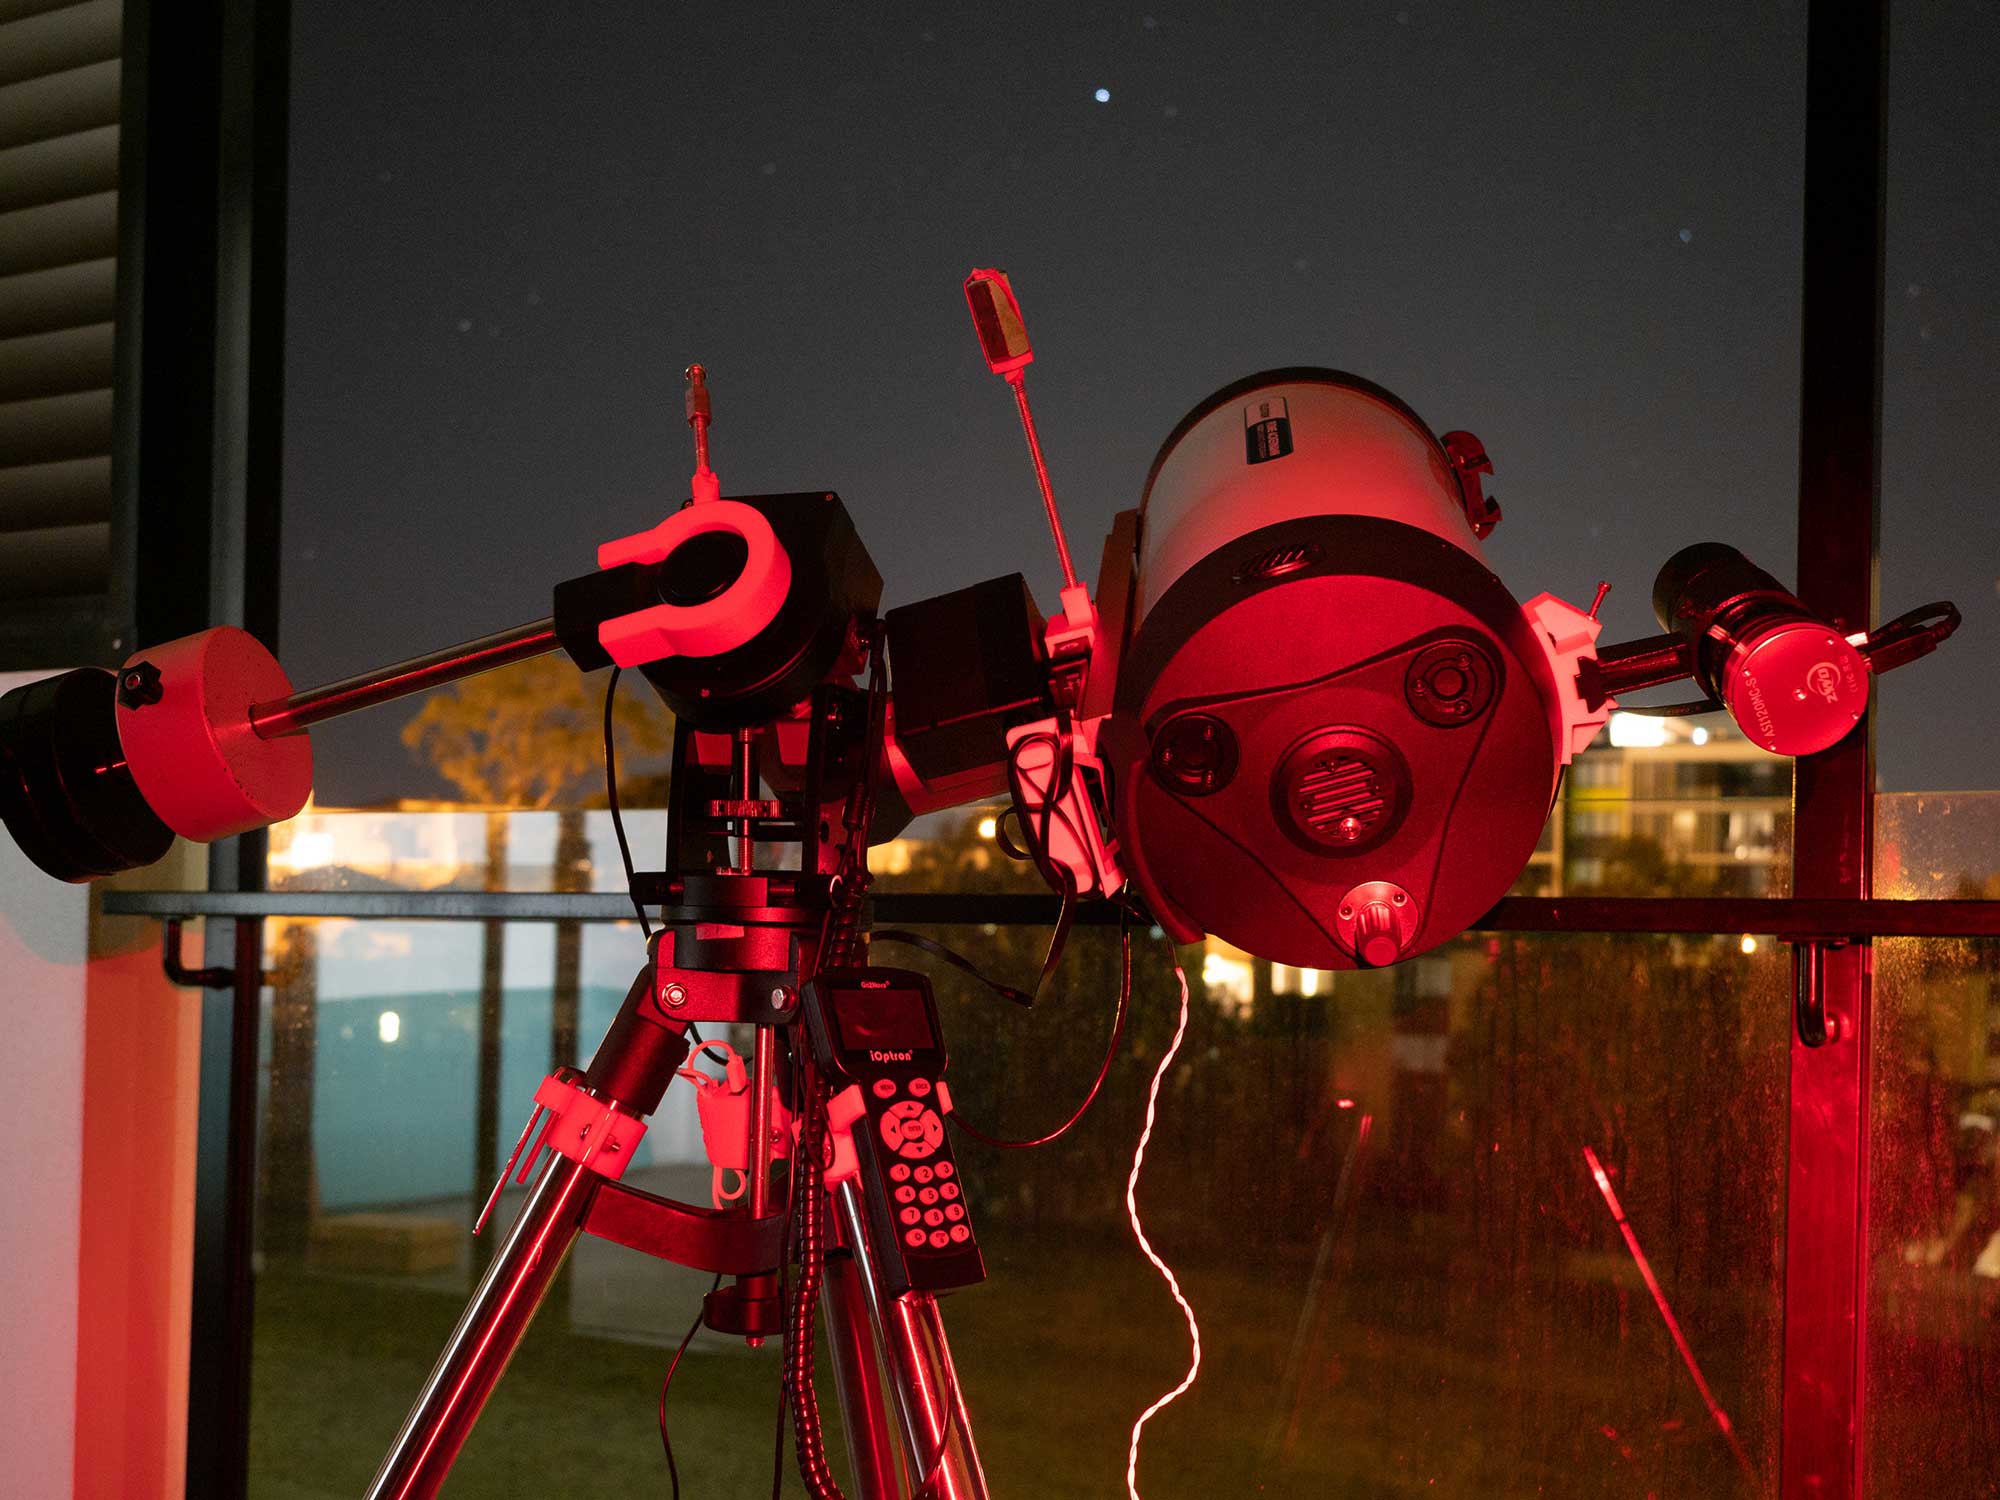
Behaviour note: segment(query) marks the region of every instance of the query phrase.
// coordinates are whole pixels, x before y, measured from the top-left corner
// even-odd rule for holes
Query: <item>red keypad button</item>
[[[933,1230],[929,1236],[929,1242],[932,1248],[941,1249],[946,1247],[951,1241],[946,1231],[940,1230]]]
[[[923,1210],[923,1219],[926,1224],[934,1227],[941,1224],[945,1221],[943,1212],[935,1208]]]
[[[912,1206],[901,1209],[899,1218],[906,1225],[916,1225],[922,1217],[922,1211]]]
[[[914,1180],[919,1183],[926,1183],[931,1182],[936,1174],[931,1166],[919,1166],[914,1169]]]
[[[963,1204],[953,1203],[946,1206],[943,1211],[947,1220],[953,1222],[962,1221],[965,1215]]]
[[[900,1203],[909,1203],[914,1201],[918,1190],[906,1184],[897,1187],[894,1191],[895,1200]]]
[[[920,1077],[910,1080],[908,1090],[911,1095],[918,1098],[926,1097],[931,1091],[931,1083],[926,1079]]]
[[[942,1161],[935,1165],[935,1175],[940,1179],[946,1179],[955,1175],[955,1168],[952,1162]]]
[[[945,1183],[938,1191],[939,1196],[946,1200],[953,1200],[959,1197],[960,1191],[955,1183]]]
[[[939,1198],[939,1191],[932,1187],[925,1187],[918,1191],[918,1198],[923,1204],[928,1205],[936,1203]]]
[[[920,1228],[912,1228],[905,1233],[905,1242],[912,1247],[922,1247],[926,1242],[926,1232]]]
[[[961,1243],[970,1238],[970,1229],[963,1224],[954,1224],[949,1231],[949,1241]]]
[[[893,1097],[897,1091],[896,1082],[891,1079],[883,1078],[875,1080],[872,1086],[872,1090],[876,1097],[885,1099]]]
[[[892,1181],[901,1182],[907,1181],[911,1175],[911,1168],[906,1164],[899,1162],[890,1166],[888,1174]]]

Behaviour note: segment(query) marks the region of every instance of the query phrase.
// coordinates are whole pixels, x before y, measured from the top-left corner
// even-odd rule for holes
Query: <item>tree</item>
[[[431,696],[403,728],[402,740],[470,801],[487,806],[486,890],[506,887],[508,810],[561,808],[552,885],[558,891],[587,889],[588,845],[583,836],[583,789],[602,773],[604,761],[602,690],[560,656],[544,656],[466,679]],[[504,923],[488,920],[483,932],[473,1201],[481,1201],[497,1171]],[[557,923],[550,1054],[556,1066],[576,1062],[581,927],[575,922]],[[650,691],[621,694],[613,712],[619,748],[629,754],[658,755],[671,741],[671,719]]]
[[[546,655],[461,681],[430,696],[401,732],[403,741],[470,801],[505,810],[585,806],[583,791],[601,774],[603,763],[601,679],[586,679],[563,657]],[[648,690],[621,693],[614,714],[620,750],[628,754],[659,754],[670,742],[671,718]]]

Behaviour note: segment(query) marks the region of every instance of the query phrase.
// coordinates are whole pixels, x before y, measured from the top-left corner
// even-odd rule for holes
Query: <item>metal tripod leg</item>
[[[368,1500],[432,1500],[581,1229],[601,1180],[597,1174],[561,1153],[551,1152],[541,1175],[485,1273],[366,1496]]]
[[[862,1500],[899,1500],[904,1491],[898,1477],[897,1456],[890,1430],[867,1295],[857,1262],[846,1254],[833,1253],[827,1257],[820,1306],[838,1392],[854,1486]]]
[[[895,1297],[884,1293],[877,1276],[858,1179],[850,1178],[833,1190],[844,1236],[853,1255],[858,1284],[884,1354],[906,1458],[916,1484],[920,1484],[934,1461],[938,1469],[935,1493],[944,1500],[986,1500],[986,1485],[974,1443],[969,1415],[933,1295],[912,1290]]]

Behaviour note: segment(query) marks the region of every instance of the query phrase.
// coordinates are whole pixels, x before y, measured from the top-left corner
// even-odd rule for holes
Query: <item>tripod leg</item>
[[[938,1465],[936,1493],[943,1500],[986,1500],[986,1485],[974,1443],[969,1414],[955,1372],[934,1296],[913,1290],[898,1296],[885,1294],[875,1274],[859,1180],[851,1177],[833,1190],[843,1232],[853,1254],[859,1284],[884,1351],[907,1459],[920,1484],[933,1461]]]
[[[890,1434],[868,1303],[856,1261],[846,1254],[828,1255],[820,1303],[838,1390],[850,1463],[861,1500],[898,1500],[903,1492],[898,1482],[897,1459]]]
[[[493,1259],[368,1491],[366,1500],[432,1500],[583,1225],[601,1179],[592,1170],[559,1153],[551,1152],[544,1170]]]

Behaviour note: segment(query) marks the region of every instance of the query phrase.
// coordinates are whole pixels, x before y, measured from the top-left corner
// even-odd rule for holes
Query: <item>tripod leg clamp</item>
[[[550,1112],[535,1154],[546,1145],[606,1178],[621,1178],[648,1128],[642,1119],[621,1112],[614,1103],[599,1099],[556,1073],[545,1078],[536,1093],[536,1104]]]
[[[850,1085],[827,1102],[826,1109],[828,1124],[822,1182],[829,1189],[856,1175],[860,1168],[851,1132],[856,1121],[866,1122],[866,1107],[859,1085]]]

